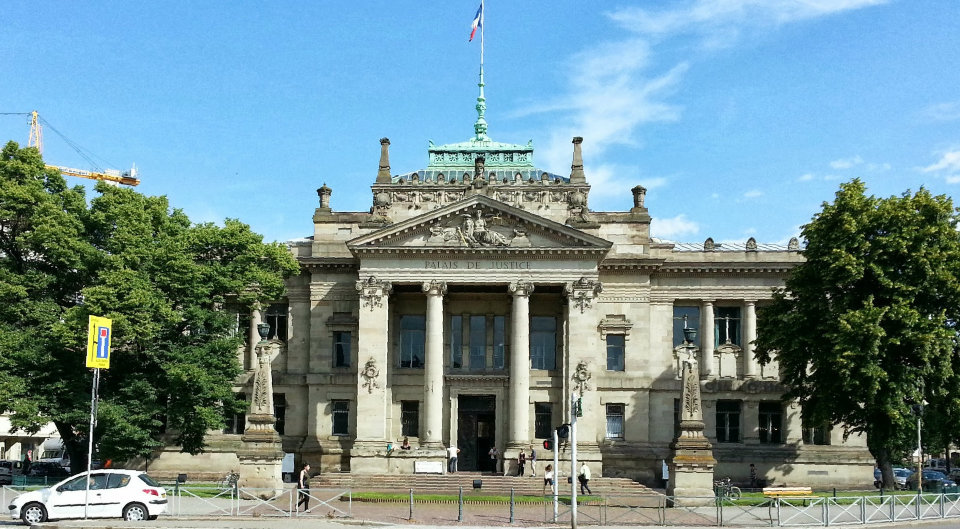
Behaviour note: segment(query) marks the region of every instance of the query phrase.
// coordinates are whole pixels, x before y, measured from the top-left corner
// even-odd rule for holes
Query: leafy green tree
[[[858,180],[841,185],[833,203],[827,203],[802,230],[805,262],[795,268],[771,305],[759,311],[756,357],[762,364],[777,359],[782,379],[791,388],[785,397],[799,400],[805,423],[843,425],[845,435],[866,433],[868,447],[882,470],[885,486],[893,486],[892,460],[916,444],[915,416],[910,405],[927,401],[940,410],[952,406],[956,414],[960,392],[955,370],[958,366],[957,322],[960,318],[960,238],[957,231],[958,216],[949,197],[932,195],[925,189],[888,198],[867,197],[865,184]]]
[[[228,218],[222,228],[212,224],[193,224],[181,210],[171,209],[165,197],[148,197],[132,190],[99,183],[88,207],[81,186],[68,190],[60,173],[46,169],[35,148],[20,149],[12,141],[3,150],[0,159],[0,405],[17,426],[33,432],[49,420],[54,422],[70,454],[74,468],[85,467],[89,424],[91,371],[85,367],[86,338],[89,315],[112,318],[111,369],[101,371],[99,417],[94,437],[101,458],[122,460],[147,456],[164,443],[173,443],[190,453],[201,452],[207,430],[222,428],[224,414],[240,409],[230,389],[239,372],[238,349],[243,341],[222,305],[228,301],[242,306],[282,296],[285,278],[299,271],[295,260],[281,244],[266,244],[244,224]]]

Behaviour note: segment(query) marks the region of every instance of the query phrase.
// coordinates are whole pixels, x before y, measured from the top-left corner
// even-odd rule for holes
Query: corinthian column
[[[422,290],[427,293],[425,361],[424,414],[425,420],[421,440],[421,445],[434,445],[439,447],[442,441],[443,379],[443,297],[447,289],[446,282],[431,281],[422,283]]]
[[[745,377],[754,379],[757,375],[757,364],[754,358],[754,352],[755,346],[753,342],[756,340],[756,312],[755,308],[756,302],[748,299],[745,303],[744,334],[743,346],[744,372]]]
[[[701,362],[702,369],[701,372],[703,378],[712,378],[714,374],[714,348],[715,344],[714,329],[715,325],[714,314],[714,306],[712,301],[702,301],[702,309],[701,342],[702,357]]]
[[[534,289],[533,283],[518,281],[509,284],[508,290],[513,297],[511,328],[510,377],[509,395],[510,405],[509,433],[508,446],[525,447],[529,442],[529,386],[530,382],[529,323],[529,297]]]

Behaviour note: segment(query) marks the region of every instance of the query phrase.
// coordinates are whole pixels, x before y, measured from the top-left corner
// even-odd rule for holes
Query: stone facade
[[[775,365],[759,366],[751,355],[758,311],[801,258],[795,239],[788,245],[759,244],[751,238],[745,245],[683,244],[652,239],[644,187],[633,187],[633,207],[627,211],[597,212],[587,206],[590,188],[583,170],[580,138],[574,138],[572,171],[565,177],[534,168],[532,145],[501,144],[479,136],[461,144],[430,146],[427,170],[391,175],[388,139],[381,140],[380,162],[369,212],[337,212],[330,208],[331,188],[320,187],[312,238],[290,242],[303,273],[289,281],[287,299],[248,318],[251,329],[265,317],[283,328],[272,338],[273,392],[284,405],[277,413],[283,449],[322,472],[405,473],[443,469],[446,446],[460,447],[459,469],[494,471],[487,451],[496,445],[506,456],[506,472],[514,472],[517,452],[536,448],[540,462],[553,457],[542,445],[556,426],[569,421],[572,393],[582,397],[583,416],[578,421],[578,459],[587,461],[595,475],[630,477],[652,485],[662,485],[662,470],[679,428],[684,325],[700,330],[696,346],[704,434],[715,459],[715,474],[745,481],[752,462],[766,481],[789,485],[842,486],[870,484],[873,462],[860,436],[844,440],[839,429],[804,427],[798,405],[779,401],[784,390]],[[234,464],[241,431],[210,435],[211,452],[222,452],[222,469]],[[252,347],[239,356],[249,370],[236,387],[250,398],[256,357]],[[150,465],[153,470],[173,469],[162,461],[183,461],[172,453]],[[569,459],[569,447],[560,444],[560,459]],[[405,436],[414,449],[398,450]]]

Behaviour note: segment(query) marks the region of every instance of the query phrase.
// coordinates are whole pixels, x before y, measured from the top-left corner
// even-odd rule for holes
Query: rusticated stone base
[[[240,488],[248,490],[249,494],[265,499],[269,499],[284,490],[281,471],[283,452],[279,443],[255,442],[245,442],[243,447],[237,453],[240,464],[239,472],[240,476],[238,483]]]

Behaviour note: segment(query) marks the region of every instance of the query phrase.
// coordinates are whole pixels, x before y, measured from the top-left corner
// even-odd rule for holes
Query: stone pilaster
[[[584,415],[592,417],[604,417],[606,412],[592,379],[593,375],[606,370],[606,346],[601,341],[596,327],[602,318],[598,315],[596,299],[603,290],[599,281],[582,277],[578,280],[565,285],[564,292],[567,298],[566,312],[569,341],[568,351],[571,357],[568,365],[573,369],[570,373],[569,386],[572,394],[581,398],[581,407]],[[589,463],[593,472],[602,475],[601,460],[599,449],[599,443],[606,435],[604,421],[598,419],[577,421],[578,459]]]
[[[444,391],[443,370],[443,297],[447,289],[446,283],[438,281],[423,282],[422,289],[427,295],[427,299],[424,392],[424,422],[421,433],[421,444],[430,447],[441,447],[442,441],[443,396]]]
[[[388,330],[389,296],[392,290],[392,284],[387,281],[381,281],[372,276],[366,280],[358,281],[355,285],[360,297],[359,327],[365,331],[359,335],[357,360],[358,376],[356,411],[357,423],[356,439],[358,443],[375,442],[385,445],[387,437],[386,422],[381,418],[389,416],[386,388],[386,374],[389,364],[388,346],[389,342]],[[359,418],[379,418],[376,420],[363,420]]]
[[[700,336],[702,354],[701,363],[701,374],[703,378],[713,378],[715,373],[714,368],[714,329],[715,325],[714,314],[714,307],[713,302],[709,300],[702,301],[702,322]]]
[[[509,399],[510,403],[508,448],[526,448],[529,444],[529,397],[530,375],[529,328],[529,299],[535,287],[530,282],[518,281],[509,284],[508,289],[513,298],[511,329],[510,373]]]
[[[758,365],[754,358],[755,343],[753,343],[756,339],[756,312],[755,307],[757,303],[753,300],[746,300],[744,308],[744,326],[743,349],[744,376],[748,378],[756,378],[758,374]]]

